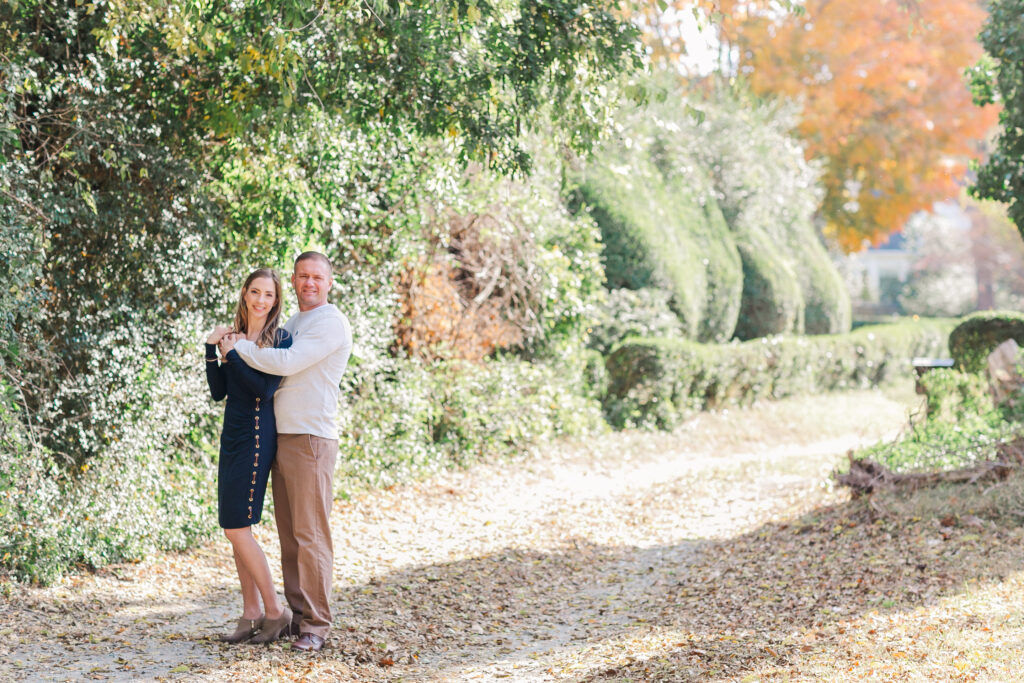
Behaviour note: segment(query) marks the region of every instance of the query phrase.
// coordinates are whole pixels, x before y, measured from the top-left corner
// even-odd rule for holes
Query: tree
[[[1024,0],[995,0],[989,4],[990,15],[980,34],[980,40],[987,54],[972,70],[972,87],[977,105],[985,106],[997,103],[1003,106],[999,116],[1000,129],[995,142],[995,149],[980,168],[972,192],[977,197],[996,200],[1007,204],[1009,217],[1024,237],[1024,116]]]
[[[529,160],[517,141],[532,112],[544,103],[555,103],[556,122],[569,128],[568,143],[583,149],[603,125],[600,85],[622,69],[640,67],[635,28],[615,15],[608,0],[543,0],[539,2],[495,2],[491,0],[331,0],[315,3],[303,0],[251,3],[186,1],[110,0],[105,24],[94,32],[101,46],[109,53],[156,63],[151,76],[174,87],[163,92],[169,112],[216,138],[234,137],[250,127],[279,121],[283,116],[312,106],[360,126],[379,124],[395,128],[409,126],[423,138],[454,137],[463,160],[475,159],[507,172],[528,170]]]
[[[979,153],[982,140],[995,121],[995,108],[972,109],[961,72],[978,58],[980,47],[974,38],[985,14],[976,0],[936,0],[929,2],[864,3],[859,0],[809,0],[786,11],[783,3],[716,0],[700,3],[717,27],[723,71],[749,82],[755,93],[790,97],[804,104],[799,131],[805,140],[808,157],[823,159],[825,195],[820,212],[827,234],[848,250],[860,250],[865,239],[877,242],[900,227],[914,211],[930,206],[935,200],[957,195],[956,183],[963,178],[968,159]],[[675,60],[679,51],[661,46],[653,52]]]
[[[226,270],[250,266],[237,257],[286,251],[294,240],[312,237],[346,255],[353,234],[362,235],[361,255],[378,264],[387,261],[396,225],[385,220],[422,174],[433,170],[423,149],[440,141],[464,161],[476,159],[505,174],[527,171],[530,160],[518,141],[539,108],[550,107],[571,147],[585,149],[603,125],[604,98],[593,85],[639,63],[634,31],[604,0],[355,2],[348,0],[233,3],[192,0],[110,0],[93,3],[25,1],[0,5],[0,208],[6,225],[19,227],[22,243],[0,237],[7,259],[2,269],[23,291],[0,299],[2,355],[14,360],[30,327],[61,362],[41,361],[34,371],[49,388],[34,392],[32,409],[53,408],[51,448],[70,450],[69,459],[86,459],[118,435],[109,425],[133,414],[117,406],[124,397],[110,386],[133,374],[153,378],[148,351],[183,344],[187,333],[170,324],[188,319],[191,324],[225,298]],[[104,376],[105,380],[72,391],[69,379]]]
[[[594,84],[638,63],[633,29],[603,0],[469,0],[276,0],[270,3],[199,0],[21,1],[0,3],[0,270],[5,279],[0,314],[0,500],[0,546],[19,549],[12,560],[31,576],[50,572],[33,558],[45,556],[49,567],[108,561],[160,547],[181,547],[208,527],[210,402],[203,392],[198,344],[211,318],[223,319],[241,274],[258,265],[285,265],[297,246],[312,245],[334,255],[354,324],[366,323],[359,350],[385,348],[392,311],[396,255],[410,250],[422,220],[416,201],[443,197],[461,162],[478,159],[497,173],[525,173],[531,162],[519,141],[539,109],[551,106],[570,146],[586,150],[610,105]],[[349,377],[374,367],[363,357]]]

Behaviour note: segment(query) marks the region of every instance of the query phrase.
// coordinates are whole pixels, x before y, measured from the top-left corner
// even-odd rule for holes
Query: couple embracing
[[[337,412],[339,384],[352,348],[351,328],[344,314],[326,300],[334,278],[330,259],[317,252],[305,252],[297,257],[291,279],[300,310],[279,328],[282,299],[281,281],[273,269],[256,269],[245,281],[238,300],[233,327],[217,326],[206,340],[206,374],[213,399],[227,398],[221,439],[218,478],[218,519],[231,543],[243,600],[243,612],[234,632],[221,638],[228,642],[271,642],[285,636],[299,636],[291,648],[306,651],[320,651],[331,627],[330,599],[333,565],[333,549],[329,521],[333,500],[333,473],[338,449]],[[280,539],[285,605],[279,600],[266,558],[250,528],[260,521],[268,478],[272,479],[275,518]]]

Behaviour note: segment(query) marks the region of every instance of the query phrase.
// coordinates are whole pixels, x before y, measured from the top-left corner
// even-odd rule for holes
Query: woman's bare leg
[[[243,568],[246,572],[262,598],[266,617],[272,619],[280,617],[283,612],[283,607],[278,598],[273,582],[269,566],[264,553],[252,534],[251,527],[244,527],[237,529],[225,529],[225,533],[232,544],[239,572],[240,579],[243,583],[243,600],[245,600],[245,580],[242,575]]]
[[[263,615],[261,610],[260,595],[254,579],[242,561],[237,550],[233,548],[233,555],[240,582],[243,605],[243,609],[242,618],[253,620],[259,619]]]

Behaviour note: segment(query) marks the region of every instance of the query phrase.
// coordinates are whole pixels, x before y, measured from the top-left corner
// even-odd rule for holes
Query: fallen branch
[[[1004,480],[1014,468],[1024,465],[1024,437],[1020,437],[999,445],[997,458],[968,467],[950,471],[913,473],[896,473],[876,461],[866,458],[855,458],[852,450],[846,453],[850,464],[849,471],[835,476],[838,484],[849,487],[854,497],[870,494],[879,489],[889,489],[898,488],[913,490],[942,483],[973,483],[984,480]]]

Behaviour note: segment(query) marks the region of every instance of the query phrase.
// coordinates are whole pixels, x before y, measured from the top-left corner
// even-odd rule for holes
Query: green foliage
[[[1000,445],[1020,431],[1011,424],[988,415],[967,415],[959,423],[953,424],[947,422],[927,420],[913,429],[906,438],[892,444],[880,444],[858,452],[857,458],[870,458],[897,472],[931,472],[960,468],[995,459]]]
[[[738,248],[743,268],[743,291],[740,309],[734,333],[736,339],[747,340],[767,335],[803,331],[804,302],[796,275],[778,248],[761,231],[754,229],[737,236]]]
[[[987,357],[999,344],[1008,339],[1015,339],[1019,345],[1024,346],[1024,314],[1012,311],[982,311],[965,317],[951,332],[949,338],[949,350],[957,368],[964,372],[976,373],[984,371],[986,367]]]
[[[340,427],[339,461],[337,486],[346,489],[391,485],[410,478],[434,472],[445,466],[434,445],[430,427],[437,408],[433,394],[434,382],[429,370],[416,361],[392,360],[372,373],[359,373],[360,380],[356,383],[353,375],[347,382],[355,386],[347,394],[341,412],[344,422]]]
[[[840,333],[850,330],[850,299],[814,227],[814,215],[821,197],[817,167],[805,161],[802,149],[790,135],[797,122],[793,109],[754,100],[738,89],[722,88],[712,98],[703,100],[663,84],[669,80],[655,77],[647,87],[663,96],[640,111],[624,110],[618,120],[619,135],[604,146],[580,174],[579,200],[588,207],[602,231],[607,287],[626,288],[660,287],[669,291],[687,337],[703,341],[726,341],[734,336],[743,339],[788,332]]]
[[[523,332],[522,352],[530,358],[549,358],[579,347],[603,294],[600,233],[591,217],[569,211],[563,198],[564,158],[550,146],[550,139],[557,136],[553,122],[549,120],[536,125],[542,132],[525,137],[524,146],[537,162],[530,176],[511,180],[486,171],[466,173],[444,193],[434,193],[430,204],[416,213],[440,217],[428,229],[430,237],[449,252],[453,251],[445,221],[454,216],[473,216],[482,227],[479,236],[482,242],[505,243],[507,251],[490,253],[492,261],[502,257],[501,274],[493,288],[489,280],[494,264],[479,274],[478,290],[489,290],[509,300],[504,312]]]
[[[1020,434],[1023,430],[1018,408],[1011,405],[995,406],[986,379],[983,374],[947,369],[934,369],[924,374],[920,380],[927,393],[926,414],[913,422],[908,433],[891,443],[882,443],[859,452],[858,457],[874,459],[895,472],[930,472],[961,468],[996,459],[1000,445]]]
[[[655,337],[684,338],[683,329],[678,318],[670,308],[668,291],[651,288],[631,289],[621,288],[611,290],[608,294],[606,303],[599,309],[588,343],[590,348],[595,349],[603,355],[609,353],[616,344],[628,337]]]
[[[581,366],[581,379],[580,394],[586,398],[592,398],[602,403],[608,388],[608,375],[604,356],[594,349],[586,348],[578,351],[578,361]]]
[[[986,378],[980,374],[940,368],[927,371],[919,380],[926,394],[926,411],[929,419],[956,423],[973,416],[986,415],[996,410]]]
[[[755,99],[739,88],[722,86],[709,102],[697,104],[705,115],[692,154],[709,172],[718,204],[738,246],[743,265],[743,294],[735,335],[738,339],[751,339],[770,334],[793,332],[815,334],[849,332],[851,320],[849,296],[823,245],[813,221],[822,197],[819,165],[806,162],[802,146],[791,135],[798,122],[796,110],[790,106]]]
[[[598,401],[589,395],[600,378],[594,374],[593,359],[583,356],[558,364],[521,361],[511,357],[479,365],[458,361],[445,361],[426,367],[414,361],[394,360],[387,371],[379,372],[356,388],[343,412],[346,421],[341,431],[339,486],[343,489],[356,489],[368,486],[386,486],[454,466],[463,466],[492,457],[508,457],[532,448],[543,439],[594,432],[604,428]]]
[[[899,377],[911,377],[911,359],[916,356],[934,356],[943,352],[951,321],[935,320],[863,327],[843,335],[819,336],[779,336],[723,345],[704,345],[677,339],[628,339],[611,352],[607,360],[609,386],[604,406],[608,421],[615,427],[638,426],[671,429],[691,412],[800,394],[879,385]]]
[[[116,58],[155,61],[167,78],[161,85],[181,84],[177,91],[164,87],[149,97],[164,100],[167,113],[216,138],[240,137],[244,131],[276,126],[274,122],[312,106],[361,128],[381,124],[396,133],[411,129],[420,138],[456,137],[460,159],[481,161],[504,172],[527,169],[530,159],[519,144],[522,127],[530,124],[529,114],[546,102],[554,103],[560,126],[571,131],[567,141],[582,151],[603,127],[605,104],[597,86],[621,70],[640,67],[636,28],[618,17],[611,3],[582,0],[545,0],[541,2],[503,2],[450,0],[356,3],[335,0],[314,5],[296,0],[260,3],[153,3],[142,0],[111,1],[94,33],[103,52]]]
[[[568,148],[585,151],[614,101],[592,85],[636,64],[635,30],[603,4],[557,0],[539,3],[320,3],[156,3],[134,0],[82,3],[25,1],[0,5],[0,244],[5,290],[0,296],[0,359],[4,374],[3,488],[3,563],[26,577],[51,578],[72,563],[96,564],[188,544],[209,530],[212,470],[219,419],[203,388],[199,343],[211,323],[226,320],[242,275],[265,264],[287,272],[298,249],[323,249],[339,266],[335,299],[351,317],[358,340],[345,390],[390,373],[395,275],[423,244],[423,217],[461,183],[461,162],[474,158],[499,172],[529,168],[522,135],[548,107]],[[549,195],[527,203],[537,235],[538,330],[532,347],[553,355],[584,332],[597,283],[595,230],[555,210]],[[362,405],[405,403],[382,379]],[[35,472],[32,488],[20,486],[18,472]]]
[[[709,169],[694,162],[692,150],[698,136],[694,122],[679,105],[680,93],[676,92],[642,109],[627,109],[619,114],[621,134],[607,143],[581,172],[577,200],[585,206],[600,226],[604,243],[603,256],[607,288],[637,289],[651,287],[665,289],[688,337],[708,341],[725,341],[731,337],[739,307],[741,286],[740,262],[734,241],[719,210],[708,177]]]
[[[850,295],[841,275],[820,240],[811,237],[812,231],[804,231],[804,238],[793,243],[791,255],[802,267],[798,268],[797,275],[804,302],[804,332],[811,335],[840,334],[850,331],[852,326],[852,307]]]
[[[210,422],[203,405],[185,401],[180,410],[159,420],[142,420],[109,445],[101,454],[72,469],[48,453],[35,436],[33,426],[11,410],[22,410],[9,385],[0,383],[5,400],[0,402],[0,423],[4,447],[0,449],[0,564],[22,580],[50,582],[73,566],[95,567],[128,559],[139,559],[159,549],[185,549],[207,538],[215,525],[216,493],[210,454],[194,450],[192,432],[208,433]],[[174,378],[161,374],[165,387],[172,385]],[[200,384],[198,375],[186,383]],[[180,388],[169,391],[180,396]]]
[[[580,385],[582,378],[581,367],[570,359],[559,365],[530,363],[511,358],[491,362],[484,368],[475,369],[460,362],[447,363],[437,369],[438,386],[436,396],[440,410],[431,426],[434,439],[449,461],[462,465],[477,461],[492,454],[509,455],[520,452],[540,439],[568,435],[579,435],[603,428],[599,404],[583,397]]]
[[[604,246],[603,255],[606,285],[609,289],[659,287],[671,293],[671,304],[678,316],[687,336],[693,337],[697,335],[703,316],[708,284],[705,269],[701,262],[699,245],[692,234],[694,222],[706,219],[695,197],[667,186],[649,163],[636,159],[631,165],[620,170],[603,167],[590,168],[580,186],[580,197],[601,229]]]
[[[969,74],[976,104],[982,105],[997,103],[1003,105],[999,114],[1000,130],[993,150],[984,164],[978,170],[977,179],[971,190],[976,197],[996,200],[1007,204],[1010,217],[1024,236],[1024,159],[1020,152],[1024,144],[1024,38],[1024,0],[994,0],[987,4],[989,16],[978,38],[988,55]]]

